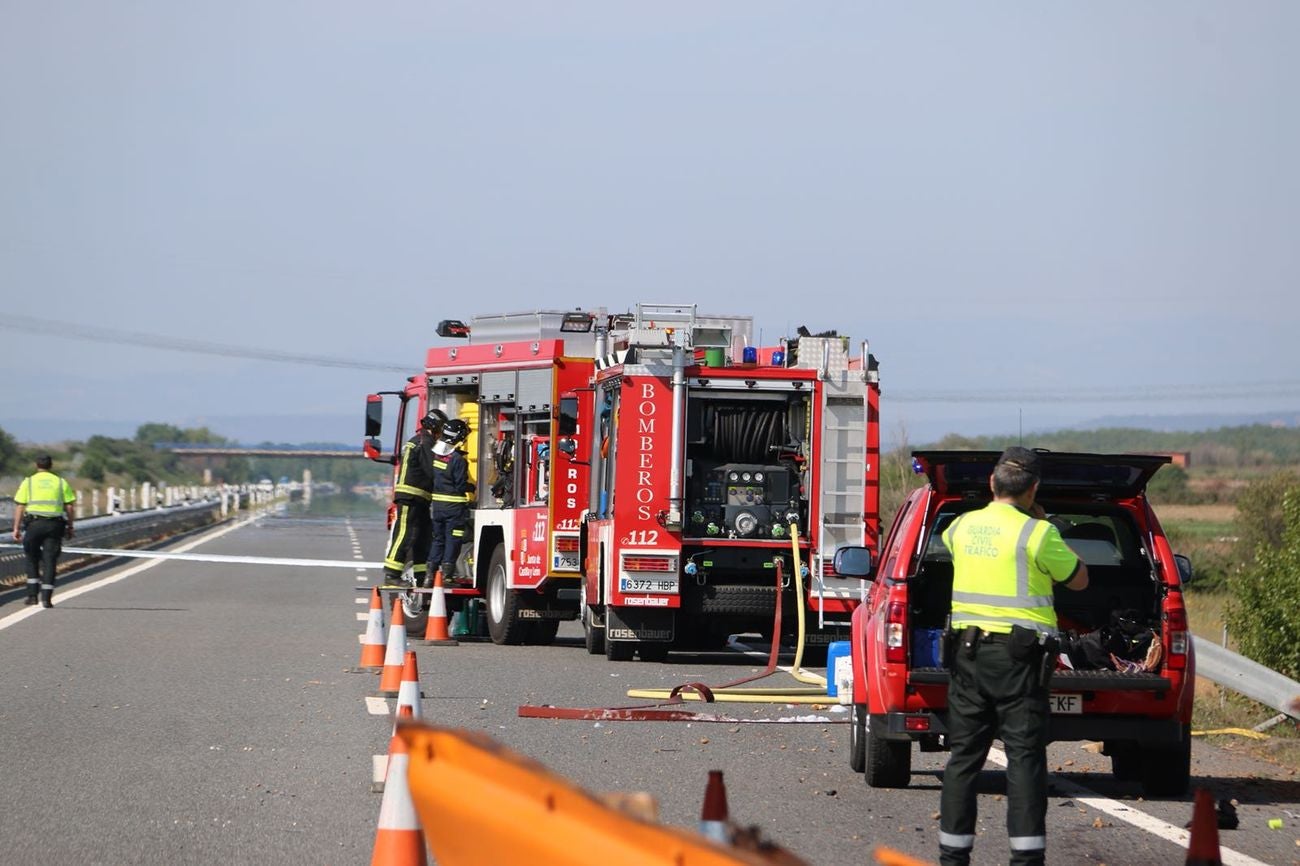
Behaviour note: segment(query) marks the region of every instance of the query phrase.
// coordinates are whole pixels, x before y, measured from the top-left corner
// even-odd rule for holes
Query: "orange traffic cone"
[[[396,712],[392,732],[390,736],[390,754],[372,756],[372,782],[371,789],[372,793],[382,793],[385,789],[385,783],[387,771],[391,758],[392,738],[397,736],[398,723],[401,719],[413,719],[413,708],[409,705],[398,705]]]
[[[367,627],[361,642],[361,654],[357,672],[377,671],[383,667],[385,652],[385,642],[383,628],[383,610],[381,597],[377,588],[372,588],[372,592]]]
[[[1221,866],[1221,859],[1218,834],[1218,821],[1213,798],[1209,791],[1203,788],[1198,788],[1195,793],[1194,808],[1187,857],[1185,862],[1186,866]]]
[[[400,718],[403,709],[409,708],[411,715],[415,718],[420,718],[422,714],[420,701],[421,697],[418,669],[415,652],[408,650],[405,654],[403,670],[396,702],[396,710]]]
[[[725,845],[731,845],[731,830],[729,826],[729,813],[723,774],[721,770],[711,770],[708,774],[708,778],[699,827],[701,833],[710,839]]]
[[[444,588],[441,569],[435,573],[431,597],[430,611],[427,622],[424,638],[412,642],[424,646],[436,645],[440,646],[453,645],[458,645],[458,641],[452,638],[449,633]]]
[[[406,650],[406,628],[401,599],[395,597],[379,690],[383,696],[396,696],[399,692]]]
[[[407,775],[409,760],[408,748],[401,738],[395,735],[390,740],[389,758],[384,787],[384,792],[372,856],[371,866],[426,866],[427,862],[424,838],[411,796]]]

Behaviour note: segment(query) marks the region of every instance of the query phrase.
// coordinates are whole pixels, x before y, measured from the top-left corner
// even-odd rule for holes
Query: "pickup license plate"
[[[1049,703],[1051,714],[1083,714],[1083,699],[1080,693],[1072,693],[1058,694],[1054,693],[1049,695]]]
[[[577,554],[555,554],[553,560],[553,570],[577,571],[579,568],[579,558]]]
[[[641,578],[621,577],[619,587],[621,593],[639,592],[648,593],[676,593],[678,589],[678,583],[676,577],[668,578]]]

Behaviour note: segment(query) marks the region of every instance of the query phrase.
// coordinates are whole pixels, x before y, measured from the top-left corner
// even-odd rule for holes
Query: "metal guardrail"
[[[1197,674],[1284,714],[1295,717],[1300,699],[1300,683],[1234,652],[1209,641],[1194,640]]]
[[[126,548],[136,546],[221,521],[222,504],[220,498],[164,508],[85,518],[75,523],[75,543],[89,546]],[[0,549],[0,585],[12,584],[14,578],[26,575],[26,557],[21,549]],[[60,573],[84,561],[85,557],[65,556],[60,559],[59,568]]]

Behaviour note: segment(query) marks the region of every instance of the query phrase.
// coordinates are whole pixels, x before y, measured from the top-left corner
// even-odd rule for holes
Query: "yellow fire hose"
[[[793,554],[797,609],[797,639],[795,656],[790,672],[797,681],[810,684],[811,688],[738,687],[710,689],[714,701],[786,704],[825,704],[835,702],[826,693],[827,681],[825,677],[802,670],[801,666],[806,634],[806,618],[804,588],[796,522],[791,520],[789,527]],[[690,701],[703,700],[698,692],[682,689],[674,695],[674,690],[633,688],[625,693],[630,697],[669,700],[675,697]],[[781,605],[779,587],[775,604]]]

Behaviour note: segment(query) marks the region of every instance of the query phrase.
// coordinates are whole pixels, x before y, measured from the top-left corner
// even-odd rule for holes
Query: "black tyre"
[[[1142,754],[1136,743],[1126,742],[1114,742],[1106,744],[1106,751],[1110,754],[1112,774],[1117,781],[1136,781],[1141,778],[1142,770]]]
[[[1141,783],[1144,797],[1181,797],[1187,793],[1190,783],[1191,742],[1189,724],[1182,727],[1182,742],[1168,747],[1144,747],[1141,752]]]
[[[881,738],[871,726],[869,714],[865,718],[865,779],[868,786],[875,788],[905,788],[910,784],[910,769],[912,748],[910,740],[900,741],[888,741]]]
[[[853,704],[851,710],[849,748],[849,767],[856,772],[861,773],[865,771],[866,763],[866,705]]]
[[[581,610],[584,634],[584,642],[587,653],[594,655],[602,655],[605,651],[605,627],[593,625],[593,612],[584,603]]]
[[[616,662],[631,661],[637,648],[637,643],[633,641],[622,641],[610,640],[607,638],[604,642],[604,649],[607,660]]]
[[[518,645],[526,639],[529,624],[519,618],[519,603],[517,593],[507,587],[506,555],[503,545],[497,545],[492,553],[486,582],[488,631],[495,644]]]
[[[638,645],[638,653],[642,662],[655,662],[662,663],[666,661],[671,645],[665,642],[643,642]]]
[[[532,623],[529,630],[528,642],[537,645],[550,645],[555,642],[560,623],[559,619],[544,619]]]

